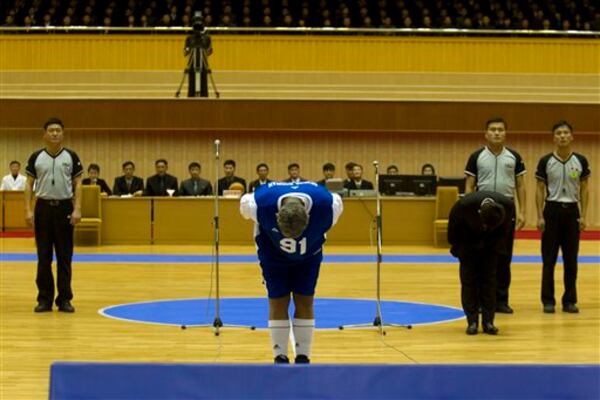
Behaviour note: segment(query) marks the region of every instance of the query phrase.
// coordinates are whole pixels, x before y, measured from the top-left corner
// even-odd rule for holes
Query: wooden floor
[[[109,305],[158,299],[206,297],[209,291],[210,266],[187,264],[91,264],[77,263],[74,267],[75,314],[52,313],[34,314],[32,310],[35,304],[35,262],[5,262],[0,259],[0,399],[39,399],[47,397],[50,363],[56,360],[83,361],[258,363],[271,363],[268,332],[225,328],[220,337],[215,337],[211,329],[205,328],[183,330],[174,327],[139,324],[109,319],[99,315],[98,310]],[[415,327],[411,330],[389,328],[384,342],[375,329],[345,331],[329,330],[316,332],[312,360],[318,363],[600,363],[600,264],[580,264],[578,281],[580,314],[574,315],[558,312],[554,315],[542,314],[539,299],[541,265],[514,264],[511,303],[517,312],[513,315],[498,315],[496,321],[501,333],[496,337],[481,334],[471,337],[464,334],[465,322],[461,321]],[[408,264],[383,264],[383,298],[440,304],[460,307],[458,272],[455,264],[414,265]],[[324,264],[317,293],[322,297],[372,298],[374,294],[374,266],[366,264]],[[259,267],[251,264],[221,264],[222,296],[264,296]],[[210,247],[149,246],[129,247],[111,247],[75,249],[79,252],[178,253],[210,254]],[[0,239],[0,252],[34,252],[33,239]],[[445,250],[422,247],[384,248],[384,253],[409,254],[448,254]],[[521,241],[516,244],[515,255],[538,254],[539,241]],[[373,253],[371,248],[329,247],[325,253]],[[600,255],[599,242],[582,242],[582,255]],[[223,254],[249,254],[254,250],[249,247],[223,248]],[[557,290],[562,291],[562,267],[557,267]]]

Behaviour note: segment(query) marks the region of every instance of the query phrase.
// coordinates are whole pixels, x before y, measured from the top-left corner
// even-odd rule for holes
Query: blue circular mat
[[[215,314],[215,299],[178,299],[126,304],[107,307],[99,311],[102,316],[134,322],[182,326],[212,325]],[[376,301],[370,300],[323,298],[315,298],[316,327],[321,329],[336,328],[342,325],[372,323],[376,312]],[[429,304],[395,301],[381,301],[383,323],[389,323],[407,325],[427,324],[451,321],[465,317],[463,311],[453,307]],[[266,298],[223,298],[220,302],[220,317],[224,324],[250,326],[266,329],[268,317],[268,302]]]

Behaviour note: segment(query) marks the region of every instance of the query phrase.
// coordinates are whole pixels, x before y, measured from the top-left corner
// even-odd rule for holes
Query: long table
[[[138,197],[126,198],[114,197],[102,198],[102,244],[209,244],[214,242],[214,196],[194,198],[188,197]],[[435,211],[435,197],[384,197],[382,199],[382,240],[385,245],[412,244],[432,245],[433,241],[433,223]],[[374,198],[344,198],[344,211],[338,222],[327,235],[329,244],[348,245],[356,245],[375,244],[376,236],[375,224],[376,202]],[[253,244],[253,222],[245,219],[239,214],[239,199],[219,198],[220,244]],[[25,225],[24,215],[23,192],[0,192],[3,231],[22,231],[31,229]]]
[[[214,197],[193,198],[164,197],[152,198],[102,198],[102,207],[103,221],[102,228],[103,244],[211,244],[214,239]],[[390,245],[403,244],[433,244],[433,224],[435,209],[435,197],[382,197],[382,236],[384,244]],[[328,234],[328,244],[353,245],[375,243],[375,226],[376,202],[374,198],[344,199],[344,212],[336,225]],[[219,238],[221,244],[252,244],[254,223],[240,216],[238,199],[220,198],[219,203]]]

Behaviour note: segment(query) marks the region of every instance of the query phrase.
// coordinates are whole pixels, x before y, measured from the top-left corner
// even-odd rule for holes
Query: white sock
[[[315,323],[315,319],[303,319],[295,318],[293,321],[293,332],[295,339],[296,355],[304,355],[310,357],[312,345]]]
[[[270,329],[270,333],[272,345],[273,357],[277,357],[279,355],[283,355],[287,357],[288,353],[288,347],[290,328],[290,320],[269,320],[268,325]]]

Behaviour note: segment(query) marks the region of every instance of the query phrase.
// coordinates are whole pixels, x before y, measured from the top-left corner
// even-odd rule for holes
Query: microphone
[[[214,141],[214,145],[215,157],[218,159],[220,155],[220,141],[221,140],[217,139]]]
[[[375,160],[376,161],[372,161],[374,162],[372,163],[376,171],[378,171],[379,165],[379,161]]]

